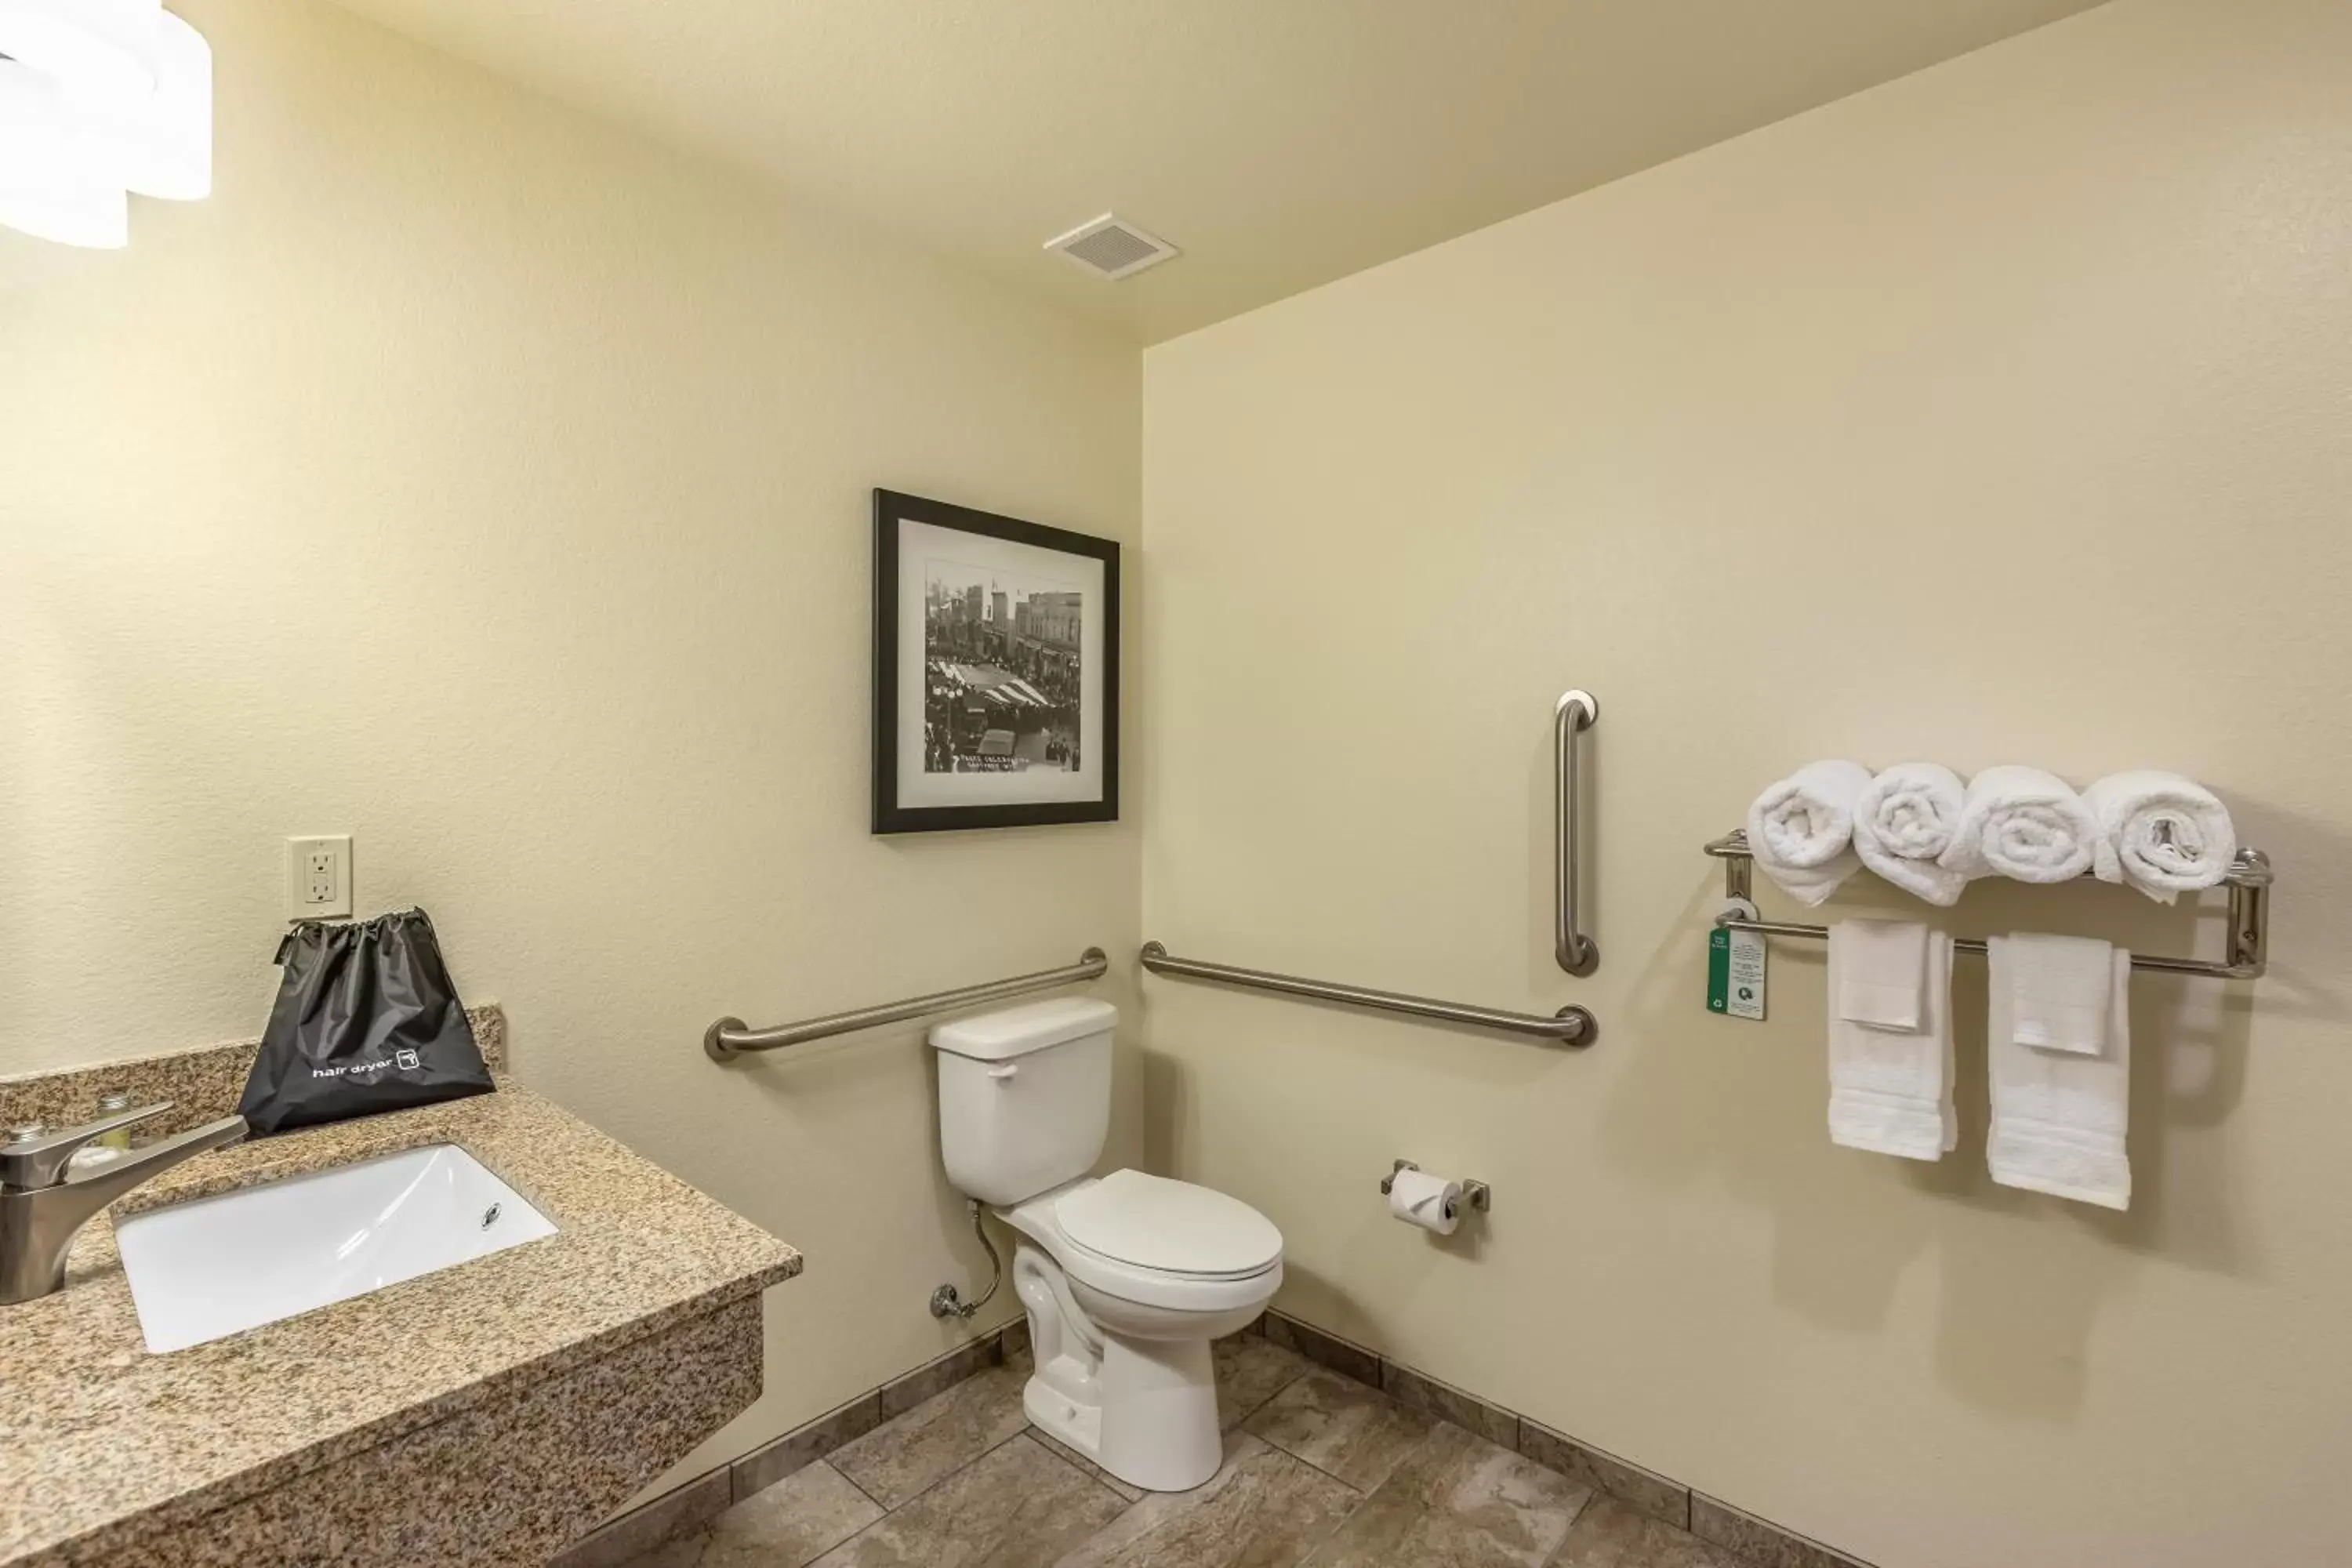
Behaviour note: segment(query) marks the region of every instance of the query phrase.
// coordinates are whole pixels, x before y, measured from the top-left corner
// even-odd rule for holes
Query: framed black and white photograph
[[[1117,820],[1119,546],[1114,542],[889,490],[875,491],[875,673],[873,831],[878,834]]]

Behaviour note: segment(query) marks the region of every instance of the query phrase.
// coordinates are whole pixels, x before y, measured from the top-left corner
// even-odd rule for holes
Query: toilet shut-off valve
[[[982,1205],[978,1200],[971,1200],[969,1205],[975,1236],[988,1255],[992,1268],[991,1283],[982,1297],[969,1303],[961,1302],[957,1286],[945,1282],[934,1291],[929,1300],[929,1315],[941,1320],[969,1321],[986,1306],[1002,1284],[1003,1268],[1000,1255],[985,1230]]]

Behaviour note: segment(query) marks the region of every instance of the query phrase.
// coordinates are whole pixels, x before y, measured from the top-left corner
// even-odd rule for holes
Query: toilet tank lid
[[[929,1032],[929,1044],[940,1050],[980,1060],[1003,1060],[1112,1029],[1118,1010],[1108,1003],[1087,997],[1064,997],[960,1019],[936,1026]]]

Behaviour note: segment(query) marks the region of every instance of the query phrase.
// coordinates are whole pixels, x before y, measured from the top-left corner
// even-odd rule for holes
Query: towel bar
[[[2136,953],[2131,958],[2133,969],[2247,981],[2263,976],[2267,963],[2267,896],[2273,879],[2270,859],[2261,850],[2241,847],[2222,882],[2228,893],[2228,958],[2221,963]],[[1727,896],[1752,902],[1753,860],[1744,828],[1706,843],[1704,852],[1725,861],[1726,890]],[[1825,941],[1827,926],[1725,917],[1716,921],[1719,927],[1773,936]],[[1955,952],[1980,955],[1988,951],[1984,940],[1960,938],[1954,941]]]

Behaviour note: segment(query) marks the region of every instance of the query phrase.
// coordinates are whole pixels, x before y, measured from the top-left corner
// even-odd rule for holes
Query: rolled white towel
[[[1968,878],[1937,862],[1950,846],[1964,808],[1964,790],[1960,780],[1948,768],[1929,763],[1905,763],[1882,770],[1861,793],[1853,810],[1853,847],[1863,865],[1894,885],[1936,905],[1948,907],[1958,900]]]
[[[1872,778],[1867,769],[1850,761],[1826,760],[1811,763],[1763,791],[1749,806],[1747,824],[1748,844],[1756,862],[1781,889],[1808,906],[1819,905],[1861,867],[1852,848],[1854,804]]]
[[[2098,826],[2075,790],[2056,776],[2031,766],[2000,765],[1978,773],[1966,787],[1961,815],[1951,843],[1937,863],[1971,879],[1997,874],[2033,884],[2071,880],[2092,869]]]
[[[2215,886],[2226,876],[2237,852],[2237,838],[2229,811],[2210,791],[2179,774],[2156,770],[2135,770],[2107,775],[2083,792],[2083,801],[2098,825],[2099,837],[2095,847],[2095,873],[2100,880],[2129,884],[2158,902],[2172,903],[2179,893]]]

